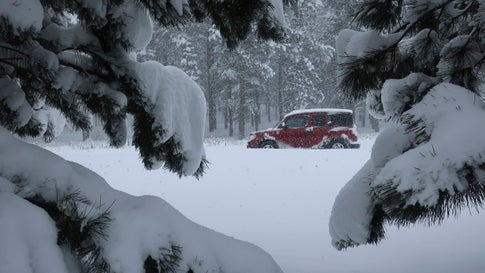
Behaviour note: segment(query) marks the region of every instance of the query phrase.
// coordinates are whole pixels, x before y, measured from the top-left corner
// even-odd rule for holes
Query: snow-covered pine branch
[[[143,50],[151,39],[153,21],[164,26],[189,22],[193,17],[212,19],[229,46],[234,46],[245,38],[254,27],[261,38],[277,40],[283,38],[285,26],[281,0],[236,1],[188,0],[154,1],[150,0],[84,0],[72,1],[50,0],[1,0],[0,5],[0,240],[0,271],[12,273],[47,272],[57,273],[68,272],[243,272],[280,273],[280,269],[269,255],[257,247],[220,234],[193,223],[161,199],[153,197],[136,197],[114,190],[98,175],[75,163],[67,161],[36,146],[22,142],[16,136],[44,137],[48,142],[60,133],[67,119],[77,129],[90,131],[92,114],[100,118],[112,145],[120,147],[128,140],[126,119],[129,114],[134,116],[133,144],[138,148],[145,167],[154,169],[162,166],[180,175],[202,175],[206,162],[203,144],[205,110],[204,96],[197,84],[181,70],[150,61],[141,63],[136,60],[136,52]]]
[[[485,59],[482,21],[485,4],[479,1],[425,0],[399,1],[360,1],[355,23],[372,29],[360,32],[349,30],[341,31],[337,41],[337,49],[341,75],[339,87],[347,98],[362,98],[367,96],[367,106],[373,115],[392,123],[377,139],[369,161],[341,191],[335,201],[330,222],[330,227],[333,243],[339,249],[367,243],[376,243],[384,237],[384,224],[407,225],[418,222],[439,223],[449,216],[459,214],[463,208],[482,208],[485,201],[485,145],[483,141],[485,132],[481,125],[485,118],[485,105],[481,93],[482,64]],[[355,198],[355,208],[350,206]],[[347,213],[351,208],[355,213]]]
[[[191,14],[196,14],[199,19],[205,17],[216,18],[214,22],[229,45],[233,46],[246,37],[255,25],[259,36],[266,39],[281,39],[285,25],[280,1],[258,1],[252,4],[242,1],[235,5],[217,1],[192,1],[176,0],[160,3],[152,1],[112,1],[102,2],[90,0],[67,2],[49,1],[41,4],[38,0],[25,0],[19,1],[7,0],[0,5],[0,28],[2,32],[0,44],[0,66],[3,78],[13,81],[24,94],[29,105],[37,104],[39,108],[35,110],[58,108],[77,129],[90,130],[89,113],[96,115],[104,122],[104,128],[113,146],[122,146],[128,139],[125,120],[128,113],[140,119],[165,120],[163,125],[138,127],[149,131],[139,132],[144,138],[134,137],[135,145],[140,149],[146,168],[164,165],[181,175],[202,174],[205,164],[201,157],[188,154],[191,144],[181,140],[183,133],[163,126],[172,126],[177,120],[168,121],[168,117],[156,117],[163,112],[151,113],[153,101],[144,95],[160,91],[144,89],[146,85],[140,78],[137,61],[132,58],[132,52],[142,50],[151,39],[152,18],[162,25],[172,25],[187,22]],[[46,121],[24,112],[21,116],[25,118],[29,115],[28,122],[14,128],[9,123],[2,124],[21,135],[38,136],[51,131],[41,122]],[[187,172],[185,164],[193,165],[188,158],[199,158],[198,169]],[[165,92],[177,92],[177,83],[174,79],[171,84],[165,84]],[[19,113],[13,112],[2,120],[15,120]],[[247,10],[243,17],[233,10]],[[194,96],[200,97],[194,83]],[[182,105],[170,104],[176,108],[184,109]],[[172,132],[169,137],[164,137],[165,131]],[[166,145],[162,147],[159,139],[166,141]],[[204,116],[202,112],[191,116]],[[177,77],[184,82],[190,79]]]
[[[177,272],[255,272],[280,273],[281,271],[270,256],[254,245],[236,240],[203,227],[192,222],[160,198],[149,196],[135,197],[111,188],[99,175],[76,163],[67,161],[54,154],[36,146],[17,139],[5,129],[0,128],[0,158],[5,159],[0,161],[0,210],[0,236],[2,243],[0,250],[1,272],[35,272],[39,270],[56,273],[79,272],[142,272],[155,264],[160,271],[146,271],[150,272],[172,272],[162,270],[163,266],[175,267]],[[87,271],[87,265],[94,266],[95,271]],[[92,259],[88,265],[84,263],[86,258]],[[172,263],[163,265],[162,261],[172,261]]]

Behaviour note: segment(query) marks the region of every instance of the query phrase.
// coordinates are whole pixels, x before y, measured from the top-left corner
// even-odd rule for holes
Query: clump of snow
[[[142,50],[147,46],[150,41],[152,37],[153,28],[153,24],[151,19],[148,13],[134,1],[126,1],[117,8],[110,11],[113,19],[117,19],[122,18],[124,24],[121,31],[124,39],[128,40],[130,44],[134,49],[134,51],[138,51]]]
[[[410,135],[405,132],[405,128],[398,124],[394,124],[389,126],[381,132],[377,138],[375,143],[372,148],[371,159],[375,168],[379,170],[388,162],[396,157],[400,155],[407,150],[412,146],[412,139]]]
[[[56,54],[51,51],[48,50],[39,45],[39,46],[33,49],[31,53],[31,58],[39,65],[43,68],[50,70],[56,71],[58,69],[59,65],[59,61]]]
[[[302,109],[294,110],[284,116],[285,117],[287,117],[291,115],[301,114],[310,113],[316,113],[314,112],[321,113],[326,113],[330,115],[334,114],[343,113],[353,113],[353,111],[349,109],[328,108],[327,108],[314,108],[310,109]]]
[[[43,28],[40,34],[41,37],[56,44],[62,48],[75,48],[81,45],[85,45],[97,42],[97,38],[92,34],[87,31],[79,24],[69,27],[60,26],[56,23],[51,23]]]
[[[183,172],[186,175],[191,175],[195,173],[199,167],[201,161],[205,156],[203,144],[205,125],[206,104],[204,95],[201,89],[191,78],[178,68],[170,66],[164,66],[157,62],[149,61],[137,65],[137,69],[138,77],[142,83],[144,95],[150,103],[147,107],[146,111],[152,113],[155,118],[154,125],[160,124],[165,131],[158,141],[160,145],[172,137],[181,144],[181,151],[188,161],[184,163]],[[163,162],[154,162],[154,168],[160,167]]]
[[[57,229],[45,212],[31,205],[21,197],[39,196],[48,201],[56,201],[60,194],[66,194],[77,191],[92,202],[81,209],[93,212],[105,210],[108,206],[112,219],[108,232],[109,236],[106,240],[98,242],[102,249],[101,255],[109,264],[114,272],[142,272],[144,260],[147,256],[159,257],[162,250],[174,244],[182,247],[182,258],[179,269],[184,273],[193,268],[198,272],[243,272],[282,273],[281,269],[269,255],[254,245],[234,239],[193,223],[162,199],[151,196],[136,197],[113,189],[97,174],[78,164],[64,160],[58,156],[34,145],[25,143],[13,137],[7,130],[0,128],[0,157],[9,159],[0,161],[0,189],[6,189],[8,193],[2,193],[0,200],[0,229],[9,228],[4,232],[0,232],[2,242],[7,242],[16,248],[4,248],[10,253],[0,253],[0,259],[12,259],[12,263],[2,262],[2,269],[6,272],[32,272],[24,267],[33,264],[36,270],[40,268],[45,272],[74,272],[67,270],[56,242]],[[11,193],[11,184],[15,184],[18,197]],[[47,268],[37,264],[42,262]],[[4,212],[11,208],[10,214]],[[20,222],[13,221],[18,218]],[[31,255],[43,255],[38,257]]]
[[[82,84],[82,80],[83,80],[79,74],[76,70],[70,67],[60,67],[60,68],[57,74],[56,81],[54,85],[54,88],[59,89],[65,92],[66,91],[70,91],[68,90],[75,89],[74,90]]]
[[[411,137],[405,133],[405,129],[400,125],[391,125],[381,132],[376,140],[371,153],[371,158],[340,191],[335,200],[329,222],[329,231],[332,239],[332,243],[337,249],[341,249],[367,243],[370,237],[371,223],[373,215],[373,210],[376,204],[369,193],[373,183],[383,167],[391,160],[400,155],[412,146]]]
[[[126,95],[119,91],[115,90],[114,90],[108,85],[102,82],[100,82],[96,84],[92,90],[88,90],[90,94],[96,95],[101,97],[102,96],[110,98],[113,104],[113,110],[114,112],[118,112],[125,108],[126,107],[128,102],[128,97],[127,99]]]
[[[21,126],[27,124],[31,117],[33,113],[33,109],[25,98],[25,94],[18,84],[6,77],[0,77],[0,102],[7,107],[12,111],[17,113],[15,122],[13,121],[16,125]]]
[[[402,41],[399,47],[401,51],[404,55],[412,57],[415,63],[419,67],[426,67],[429,63],[433,63],[433,58],[440,53],[442,42],[437,32],[429,29],[423,29],[413,37],[409,39]]]
[[[372,212],[374,204],[368,192],[370,183],[375,178],[375,173],[373,163],[369,160],[353,178],[341,189],[336,198],[331,213],[329,224],[329,230],[332,240],[332,244],[338,249],[360,244],[365,244],[370,236],[370,225],[372,218]]]
[[[392,211],[402,204],[405,208],[414,205],[433,209],[438,203],[441,193],[445,192],[451,196],[465,192],[469,186],[469,181],[461,176],[460,172],[466,167],[471,168],[478,177],[483,177],[482,167],[485,162],[485,146],[482,141],[485,137],[485,128],[472,121],[485,120],[485,104],[482,98],[467,89],[448,83],[442,83],[435,86],[416,104],[403,114],[400,121],[404,120],[407,127],[401,124],[391,125],[379,135],[372,149],[371,159],[344,187],[336,198],[330,221],[330,231],[333,243],[338,249],[370,242],[370,224],[369,214],[375,205],[381,205],[384,212]],[[382,96],[383,104],[387,95],[399,93],[392,88],[399,90],[408,85],[416,92],[421,92],[427,88],[421,85],[428,85],[432,82],[420,81],[420,76],[415,74],[402,80],[388,81]],[[398,106],[386,105],[388,114],[402,108]],[[391,202],[383,201],[387,198],[395,198]],[[352,207],[353,202],[357,202],[357,208]]]
[[[33,273],[38,272],[65,273],[69,272],[65,263],[63,254],[57,244],[57,228],[54,222],[45,211],[38,207],[10,192],[0,191],[0,241],[4,247],[0,248],[0,263],[2,272],[15,273]]]
[[[37,31],[41,30],[44,13],[42,4],[37,0],[2,0],[0,3],[0,17],[6,18],[9,23],[13,26],[14,30],[18,29],[22,31],[26,31],[32,28]]]
[[[430,140],[390,161],[382,170],[371,186],[383,185],[393,180],[392,186],[401,193],[413,192],[406,205],[413,205],[417,203],[424,206],[431,206],[436,205],[439,195],[439,191],[446,191],[452,195],[457,191],[462,191],[467,188],[467,183],[458,177],[457,172],[466,166],[476,166],[482,164],[485,153],[485,146],[482,141],[485,137],[485,129],[470,121],[477,120],[485,120],[485,104],[480,97],[466,89],[449,83],[443,83],[433,88],[423,99],[405,114],[422,124],[426,133],[430,136]]]
[[[479,62],[483,59],[484,55],[481,50],[481,46],[469,35],[459,35],[451,40],[445,45],[443,47],[440,53],[441,58],[437,66],[439,75],[443,75],[445,77],[457,70],[463,70],[476,67]]]
[[[386,118],[396,118],[400,117],[410,104],[413,104],[421,98],[423,93],[424,93],[437,83],[438,79],[429,77],[422,73],[413,73],[402,79],[389,79],[385,81],[381,91],[381,101]]]
[[[397,42],[402,37],[402,33],[394,33],[387,36],[382,35],[376,31],[372,30],[363,32],[356,31],[348,29],[345,29],[339,32],[336,43],[337,56],[343,60],[347,57],[364,57],[369,53],[375,51],[384,49]]]

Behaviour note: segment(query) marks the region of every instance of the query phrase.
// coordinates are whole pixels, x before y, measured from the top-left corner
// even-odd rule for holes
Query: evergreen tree
[[[150,197],[136,197],[114,190],[98,175],[75,163],[67,161],[39,147],[18,140],[13,134],[22,137],[43,137],[49,142],[62,130],[64,117],[77,128],[87,132],[92,128],[90,115],[100,118],[113,146],[119,147],[125,144],[127,137],[127,114],[134,116],[133,141],[146,168],[155,169],[162,166],[179,175],[202,176],[206,163],[203,145],[205,102],[201,89],[181,70],[152,61],[138,63],[134,53],[143,49],[151,39],[153,21],[163,26],[176,26],[195,20],[211,19],[228,46],[233,48],[254,30],[260,38],[281,40],[284,34],[281,2],[260,0],[242,1],[182,0],[157,1],[145,0],[90,0],[68,1],[44,0],[1,0],[0,5],[0,177],[0,242],[0,266],[3,272],[144,272],[207,272],[215,269],[226,272],[281,272],[271,257],[257,248],[195,225],[162,200]],[[241,251],[250,256],[245,258],[259,262],[243,264],[234,262]],[[220,247],[231,245],[229,250]]]
[[[147,57],[151,57],[160,62],[166,65],[172,65],[180,68],[201,86],[206,96],[208,111],[208,117],[209,133],[216,129],[216,106],[217,95],[215,91],[215,82],[213,68],[215,60],[216,48],[222,51],[223,42],[216,27],[206,21],[196,24],[192,24],[177,28],[172,28],[158,27],[154,32],[154,37],[147,47]]]
[[[221,90],[218,92],[222,94],[223,106],[223,111],[237,121],[239,139],[246,137],[246,129],[248,121],[252,120],[256,128],[259,125],[261,116],[260,109],[264,95],[268,92],[267,86],[268,81],[274,74],[273,70],[270,65],[271,56],[272,52],[270,44],[259,44],[255,37],[249,37],[246,41],[242,42],[237,48],[231,51],[225,51],[219,58],[217,69],[222,77],[220,86]]]
[[[284,114],[296,109],[302,109],[312,107],[320,107],[328,100],[327,95],[331,93],[334,89],[329,87],[323,79],[326,77],[324,71],[334,71],[329,64],[334,54],[334,48],[329,45],[335,43],[327,38],[331,35],[326,31],[327,23],[325,19],[327,11],[324,6],[320,1],[310,0],[303,0],[286,9],[285,14],[290,26],[287,37],[284,42],[275,45],[275,51],[274,68],[276,76],[276,102],[278,109],[279,119],[282,119]],[[310,21],[305,18],[312,18]]]
[[[391,125],[379,135],[373,148],[371,158],[340,192],[335,201],[330,222],[330,229],[334,245],[339,249],[366,243],[376,243],[384,237],[384,225],[388,223],[400,226],[421,222],[429,224],[439,223],[449,216],[458,214],[464,207],[481,208],[485,200],[485,146],[484,141],[485,131],[480,124],[485,118],[485,107],[480,88],[483,63],[485,59],[484,18],[485,5],[484,1],[420,0],[366,0],[356,2],[354,22],[365,31],[342,30],[337,41],[337,50],[339,61],[339,88],[345,97],[353,99],[366,98],[369,109],[376,117],[390,121]]]
[[[352,11],[355,5],[352,5],[352,1],[334,0],[327,1],[323,1],[313,7],[318,11],[317,21],[313,25],[312,29],[319,30],[321,34],[322,44],[330,45],[334,45],[339,32],[344,28],[348,26],[349,22],[352,21]],[[325,91],[325,106],[330,107],[352,108],[355,103],[362,103],[360,102],[351,102],[342,98],[341,93],[336,90],[337,82],[337,55],[334,51],[330,62],[319,70],[319,75],[321,75],[321,81],[318,88]],[[323,24],[326,28],[322,28]]]

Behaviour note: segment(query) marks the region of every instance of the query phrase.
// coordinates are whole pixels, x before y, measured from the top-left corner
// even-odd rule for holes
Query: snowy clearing
[[[198,181],[193,177],[178,179],[176,175],[163,170],[145,171],[133,147],[115,149],[84,145],[51,146],[47,148],[69,160],[79,163],[103,176],[114,188],[136,195],[154,195],[163,198],[189,218],[197,223],[231,236],[254,243],[269,252],[286,273],[388,273],[429,272],[452,273],[460,272],[483,273],[485,269],[485,251],[483,236],[485,225],[484,211],[464,211],[458,219],[449,218],[440,226],[418,225],[406,228],[387,227],[387,239],[377,246],[362,246],[339,252],[331,246],[328,225],[331,209],[336,195],[343,186],[369,158],[374,138],[370,137],[362,140],[362,148],[357,150],[312,150],[294,149],[278,150],[246,149],[245,143],[220,142],[206,144],[207,157],[211,164],[207,173]]]

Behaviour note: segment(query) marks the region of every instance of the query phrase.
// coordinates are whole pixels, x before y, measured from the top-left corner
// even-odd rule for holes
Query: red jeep
[[[277,124],[275,128],[254,132],[250,134],[250,138],[247,147],[250,148],[282,148],[287,147],[310,148],[359,148],[358,138],[355,126],[353,120],[353,114],[352,110],[344,109],[306,109],[304,110],[296,110],[286,115],[282,121]]]

